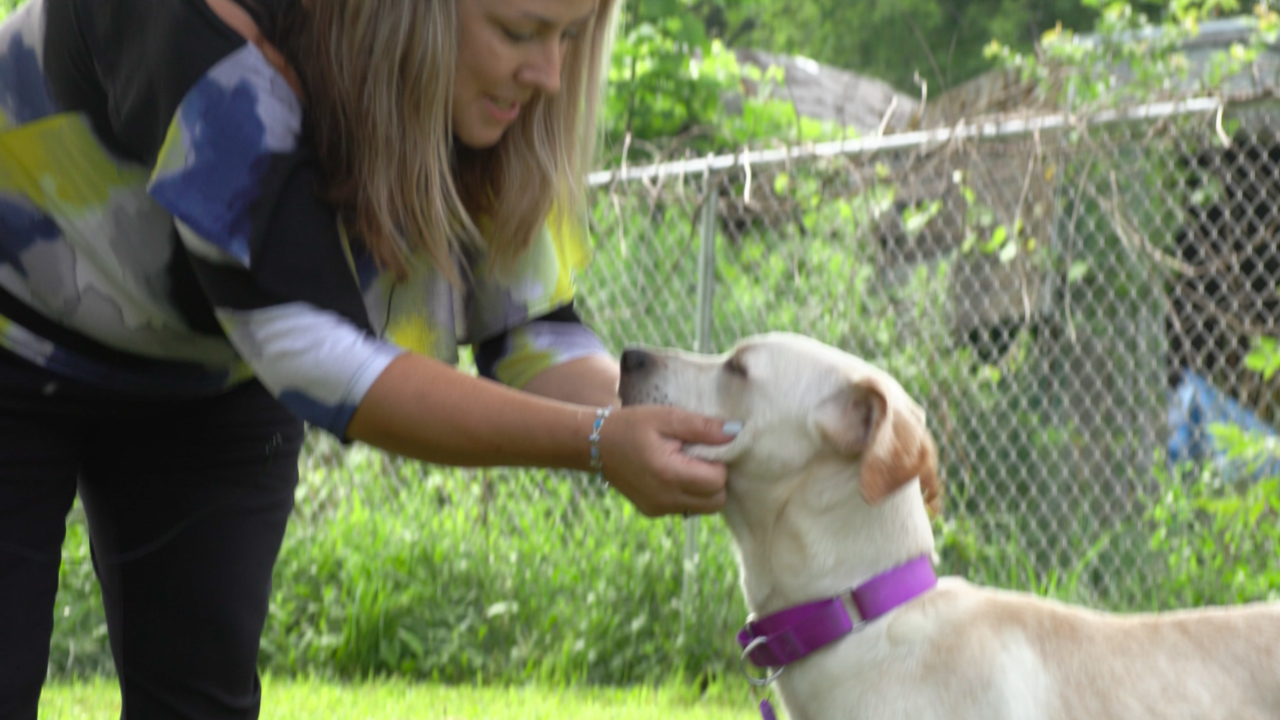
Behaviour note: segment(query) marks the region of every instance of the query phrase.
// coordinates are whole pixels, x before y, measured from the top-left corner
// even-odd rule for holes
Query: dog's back
[[[895,718],[965,720],[1280,720],[1280,603],[1136,615],[1115,615],[1088,610],[1021,593],[982,588],[955,578],[944,578],[937,590],[887,617],[883,629],[847,638],[805,678],[788,678],[786,695],[807,708],[798,718]]]

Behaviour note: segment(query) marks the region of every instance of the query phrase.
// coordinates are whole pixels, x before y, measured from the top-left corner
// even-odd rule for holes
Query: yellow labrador
[[[735,541],[746,602],[754,618],[739,639],[766,674],[777,673],[776,686],[791,720],[873,719],[878,720],[1145,720],[1280,720],[1280,604],[1123,616],[1085,610],[1027,594],[983,588],[951,576],[932,582],[933,539],[926,504],[937,499],[936,456],[922,410],[891,376],[857,358],[800,335],[774,334],[748,338],[726,356],[702,356],[674,351],[630,350],[623,355],[622,403],[667,405],[744,422],[743,431],[729,445],[689,447],[689,454],[728,463],[728,499],[723,513]],[[846,618],[851,628],[835,637],[808,637],[791,627],[790,647],[760,629],[765,620],[819,605],[827,609],[817,625]],[[890,599],[858,597],[878,582],[889,587]]]

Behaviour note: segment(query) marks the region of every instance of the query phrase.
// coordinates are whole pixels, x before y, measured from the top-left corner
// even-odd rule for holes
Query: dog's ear
[[[816,414],[816,425],[824,441],[842,455],[860,460],[860,488],[866,502],[874,504],[917,477],[928,506],[935,513],[940,511],[941,495],[937,472],[936,448],[926,426],[923,410],[909,400],[891,401],[890,396],[875,377],[853,381],[821,405]]]

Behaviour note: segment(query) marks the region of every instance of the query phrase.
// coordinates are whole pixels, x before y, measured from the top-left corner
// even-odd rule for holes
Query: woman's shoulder
[[[81,111],[110,125],[104,129],[110,144],[127,157],[145,164],[153,162],[163,143],[173,115],[193,87],[245,48],[247,40],[221,19],[207,0],[43,0],[48,6],[48,24],[45,35],[46,73],[63,111]]]
[[[75,30],[88,44],[101,63],[119,59],[135,71],[173,71],[175,66],[148,66],[136,61],[147,53],[167,53],[173,60],[184,54],[189,62],[214,60],[231,52],[244,43],[243,37],[221,19],[210,0],[167,0],[160,2],[145,0],[44,0],[51,5],[69,6],[76,26]],[[132,63],[125,58],[135,58]]]

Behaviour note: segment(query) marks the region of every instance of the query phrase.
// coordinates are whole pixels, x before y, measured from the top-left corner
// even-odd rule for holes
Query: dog
[[[1128,615],[1098,612],[1021,593],[980,587],[956,577],[932,578],[934,545],[929,508],[938,511],[941,496],[935,448],[921,408],[893,377],[862,360],[811,339],[791,334],[768,334],[746,338],[727,354],[714,356],[636,347],[622,354],[620,394],[623,405],[661,404],[744,423],[741,433],[725,446],[687,446],[688,455],[727,464],[727,500],[722,512],[733,537],[746,603],[752,617],[739,639],[758,666],[788,653],[765,652],[761,618],[786,616],[780,611],[819,605],[847,618],[851,630],[779,668],[751,669],[776,679],[777,692],[791,720],[1175,720],[1280,720],[1280,603]],[[864,603],[850,588],[866,588],[884,577],[909,586],[904,600],[874,618],[860,618]],[[919,572],[904,581],[902,567]]]

